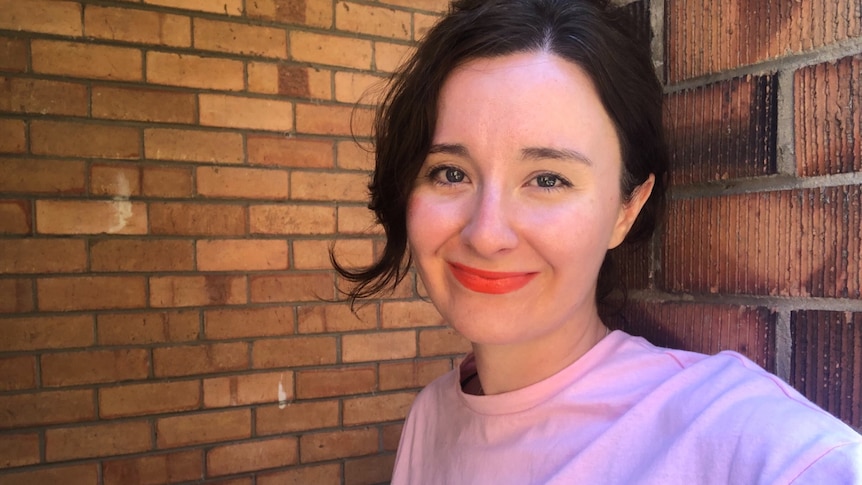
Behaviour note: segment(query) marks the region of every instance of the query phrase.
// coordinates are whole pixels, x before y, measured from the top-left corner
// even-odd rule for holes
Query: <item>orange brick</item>
[[[381,363],[379,370],[379,384],[380,390],[389,390],[413,388],[420,388],[425,386],[438,377],[451,370],[452,366],[449,359],[438,359],[440,360],[417,361],[413,361],[401,363]]]
[[[36,361],[34,356],[16,356],[14,357],[6,357],[0,358],[0,373],[4,378],[0,383],[0,391],[9,391],[16,390],[31,389],[36,386],[36,376],[35,372],[36,366]]]
[[[321,273],[306,274],[268,275],[250,277],[250,289],[251,301],[256,303],[273,302],[318,301],[322,299],[333,299],[335,295],[333,283],[331,274]]]
[[[284,96],[296,98],[309,98],[321,100],[332,100],[332,71],[311,67],[259,62],[249,63],[248,74],[249,91],[270,94],[278,94]]]
[[[189,124],[194,123],[196,115],[196,102],[193,94],[151,89],[137,89],[99,86],[95,86],[92,92],[92,116],[96,118],[103,118],[125,120]]]
[[[368,196],[367,190],[369,179],[368,175],[363,173],[336,173],[296,171],[291,174],[290,185],[291,199],[323,201],[328,200],[363,201],[367,200]]]
[[[85,162],[71,161],[60,161],[33,159],[0,159],[0,192],[36,193],[79,194],[84,193],[85,185]]]
[[[218,197],[252,199],[285,199],[288,195],[288,175],[286,171],[280,170],[228,167],[200,167],[196,169],[197,190],[198,194],[208,197]]]
[[[386,454],[360,458],[345,461],[344,479],[344,485],[367,485],[386,482],[391,480],[394,467],[395,458],[395,454]]]
[[[254,164],[304,168],[334,168],[333,149],[333,142],[328,140],[306,139],[290,137],[259,135],[248,135],[247,139],[248,153],[248,160],[250,164]]]
[[[30,205],[29,201],[19,200],[0,200],[0,234],[29,234],[31,231],[31,222]]]
[[[165,312],[102,314],[97,315],[97,340],[100,345],[133,345],[172,342],[180,342],[196,340],[200,332],[199,315],[197,311],[173,311]]]
[[[386,78],[380,76],[351,72],[337,72],[335,75],[335,97],[337,101],[351,104],[356,103],[368,105],[376,105],[381,101],[386,83]]]
[[[435,308],[430,302],[416,301],[412,302],[387,302],[382,304],[381,309],[381,324],[382,328],[403,328],[437,326],[442,326],[446,323]]]
[[[189,381],[151,383],[102,388],[98,390],[99,402],[99,413],[101,418],[111,418],[185,411],[199,408],[201,402],[199,381]]]
[[[373,212],[369,210],[364,206],[346,206],[340,205],[337,212],[338,216],[338,225],[337,229],[339,233],[350,234],[382,234],[382,228],[377,222],[376,217]]]
[[[34,32],[67,36],[78,37],[82,36],[81,5],[74,2],[61,1],[31,0],[25,3],[12,0],[0,0],[0,11],[4,12],[0,22],[0,29],[6,30]]]
[[[210,275],[212,276],[176,276],[154,277],[150,278],[150,306],[155,307],[175,307],[238,304],[246,303],[246,279],[242,276]]]
[[[301,307],[298,312],[298,327],[300,333],[337,333],[361,330],[370,330],[377,327],[377,306],[373,304],[357,307],[355,314],[347,304],[329,304],[327,305],[317,305]]]
[[[415,397],[415,393],[410,392],[406,393],[389,394],[367,397],[363,397],[344,400],[343,415],[343,426],[361,425],[391,421],[403,420],[406,416]]]
[[[369,393],[376,390],[376,373],[374,367],[350,367],[346,368],[299,371],[296,377],[297,391],[297,397],[301,399],[309,399],[325,397],[331,397],[355,394]]]
[[[29,312],[35,309],[35,303],[33,289],[33,282],[28,279],[0,279],[0,294],[4,294],[4,298],[0,300],[0,312],[5,313],[20,313]]]
[[[444,329],[424,330],[420,331],[419,336],[419,354],[422,356],[431,356],[461,354],[465,354],[471,350],[470,342],[464,338],[454,330],[450,328],[442,328]]]
[[[72,316],[48,316],[13,318],[3,320],[0,330],[0,352],[83,347],[93,345],[93,320],[91,316],[83,315],[76,315]]]
[[[40,459],[39,442],[39,435],[36,433],[28,433],[26,434],[20,434],[4,435],[3,440],[0,440],[0,469],[12,467],[16,467],[39,463]]]
[[[229,339],[253,337],[278,336],[292,335],[294,331],[294,323],[293,308],[286,306],[277,306],[275,307],[209,310],[205,312],[205,334],[207,339]],[[248,324],[254,322],[253,326]]]
[[[333,240],[299,240],[293,242],[294,268],[299,270],[330,269],[331,265],[329,251],[333,244]],[[342,239],[335,242],[334,253],[339,263],[349,268],[366,267],[371,265],[374,261],[374,246],[372,240],[350,239]]]
[[[319,365],[332,364],[336,362],[336,341],[334,337],[296,337],[289,338],[257,340],[253,343],[252,358],[254,368],[292,367],[296,366]]]
[[[287,58],[287,38],[285,30],[255,25],[248,25],[232,22],[218,21],[195,18],[194,25],[194,44],[196,49],[226,52],[247,56],[258,56],[274,58]]]
[[[146,451],[151,448],[151,425],[145,421],[134,421],[130,422],[92,425],[82,427],[51,429],[45,430],[45,455],[47,461],[57,461],[104,456],[112,456]]]
[[[399,331],[395,332],[385,332],[365,334],[351,334],[342,336],[342,361],[347,362],[380,361],[415,357],[417,353],[416,335],[415,331]]]
[[[397,44],[382,42],[374,42],[374,65],[376,70],[381,72],[388,73],[395,72],[397,69],[413,53],[414,47],[407,44]]]
[[[289,40],[290,50],[292,59],[297,61],[362,69],[367,69],[371,68],[372,46],[370,41],[344,37],[339,37],[299,31],[291,31]]]
[[[40,311],[64,311],[130,308],[140,308],[146,306],[145,287],[145,279],[141,277],[89,276],[80,277],[40,278],[37,282],[37,291]]]
[[[71,390],[69,391],[45,391],[41,392],[0,396],[0,409],[5,410],[0,415],[0,429],[20,428],[53,424],[77,422],[90,420],[95,418],[95,412],[92,390]]]
[[[89,464],[33,469],[4,475],[0,475],[0,485],[40,484],[57,483],[61,483],[65,485],[94,485],[98,483],[99,475],[98,462]]]
[[[259,0],[246,5],[247,16],[285,23],[306,25],[315,27],[328,28],[332,23],[332,0],[306,0],[299,2],[292,0]]]
[[[295,437],[285,437],[215,447],[207,452],[207,475],[216,476],[240,473],[287,466],[298,463],[298,443]]]
[[[350,32],[382,37],[387,37],[405,40],[411,38],[411,14],[405,11],[382,7],[365,5],[349,2],[339,1],[336,5],[336,11],[335,24],[337,29]]]
[[[147,219],[146,204],[122,200],[106,201],[99,201],[93,200],[87,201],[37,200],[36,205],[36,227],[39,234],[147,234]]]
[[[436,15],[430,15],[415,13],[413,15],[413,40],[421,40],[436,23],[440,20],[440,16]]]
[[[399,423],[395,424],[389,425],[382,427],[382,436],[383,446],[385,451],[396,451],[398,447],[403,427],[403,423]]]
[[[127,7],[117,8],[100,7],[93,5],[88,5],[85,10],[84,19],[85,32],[88,37],[126,42],[165,45],[177,47],[189,47],[191,43],[191,23],[189,17],[162,13],[132,9]]]
[[[192,173],[191,169],[182,167],[158,167],[146,166],[142,168],[142,189],[143,195],[153,197],[173,198],[180,197],[188,197],[192,195]]]
[[[150,225],[152,234],[171,235],[241,235],[246,233],[246,211],[244,207],[237,205],[188,203],[152,203],[150,207]]]
[[[241,406],[251,404],[278,402],[288,402],[293,400],[293,372],[275,372],[273,373],[255,374],[205,379],[203,383],[204,404],[206,408],[215,407]]]
[[[200,125],[275,131],[291,131],[293,127],[293,103],[287,101],[215,94],[199,94]]]
[[[296,104],[297,132],[303,134],[332,135],[366,137],[370,135],[373,113],[369,109],[350,106],[338,106],[310,104]]]
[[[64,75],[81,78],[104,79],[122,81],[142,81],[142,56],[140,50],[131,48],[59,41],[39,40],[32,40],[31,45],[31,51],[33,71],[38,73],[47,74]]]
[[[440,13],[445,13],[449,9],[451,0],[381,0],[381,3],[414,9]]]
[[[139,196],[141,191],[140,174],[140,167],[128,164],[93,164],[90,168],[90,194],[94,195],[127,197],[132,196]]]
[[[167,448],[247,438],[251,437],[251,414],[249,408],[248,409],[234,410],[183,415],[158,419],[156,423],[157,444],[158,448]]]
[[[148,83],[230,91],[238,91],[244,89],[244,65],[242,61],[228,59],[207,57],[185,54],[166,53],[149,51],[146,57],[147,64],[146,73]]]
[[[16,113],[28,113],[87,116],[88,112],[88,95],[86,85],[77,83],[35,79],[0,77],[0,111]]]
[[[193,269],[194,263],[194,249],[192,241],[172,240],[137,239],[107,239],[92,242],[90,251],[91,259],[91,267],[92,271],[126,272],[180,271]]]
[[[103,463],[103,485],[125,485],[129,483],[134,483],[140,485],[155,485],[191,481],[200,481],[203,477],[203,452],[199,450],[192,450],[133,458],[107,461]]]
[[[86,242],[79,239],[28,239],[0,239],[0,274],[19,273],[58,273],[81,272],[86,269]]]
[[[112,382],[146,378],[149,373],[150,362],[148,350],[143,349],[126,349],[122,350],[108,350],[73,352],[45,354],[41,356],[41,365],[42,381],[45,386],[65,386],[81,384]]]
[[[195,11],[205,12],[225,15],[238,16],[242,15],[243,9],[243,4],[242,0],[150,0],[144,0],[145,4],[157,5]]]
[[[28,64],[28,40],[15,38],[4,37],[0,36],[0,70],[18,72],[23,72],[27,70]]]
[[[315,234],[332,234],[335,229],[336,221],[334,208],[330,206],[300,205],[285,205],[252,205],[249,209],[250,227],[251,233],[256,234],[310,235]]]
[[[292,467],[287,470],[257,475],[257,485],[288,485],[325,484],[342,483],[341,478],[341,466],[338,464],[330,464],[326,465],[322,465],[302,467]]]
[[[153,349],[154,373],[157,377],[168,377],[215,373],[248,369],[248,345],[242,341],[233,343],[221,343],[157,348]]]
[[[197,241],[197,263],[199,271],[245,271],[268,270],[283,270],[288,268],[287,241],[279,240],[219,240]]]
[[[140,133],[138,129],[134,128],[109,125],[85,124],[65,122],[41,121],[32,121],[30,130],[31,153],[42,155],[54,155],[82,157],[122,159],[134,159],[139,158]],[[80,142],[87,139],[87,143]]]
[[[374,148],[369,144],[365,143],[361,143],[355,140],[338,142],[337,147],[337,164],[339,168],[347,170],[360,170],[370,172],[374,170]]]
[[[0,119],[0,153],[25,153],[27,149],[25,130],[27,129],[23,120],[4,119]]]
[[[257,409],[255,415],[255,429],[257,434],[262,436],[276,434],[280,434],[334,427],[339,424],[339,404],[337,400],[328,401],[302,402],[293,402],[283,405],[262,406]]]
[[[228,133],[212,131],[166,129],[145,129],[144,134],[144,141],[145,157],[151,159],[202,162],[233,163],[242,163],[244,159],[242,136],[237,133]]]
[[[340,431],[302,435],[300,442],[300,455],[302,463],[307,463],[326,460],[373,454],[378,451],[378,429],[357,429],[359,430]]]

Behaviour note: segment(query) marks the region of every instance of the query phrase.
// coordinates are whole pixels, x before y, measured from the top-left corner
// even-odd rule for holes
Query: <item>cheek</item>
[[[439,203],[435,198],[424,195],[421,191],[409,197],[407,209],[407,226],[408,242],[414,251],[420,253],[427,249],[439,244],[446,236],[447,228],[452,226],[451,218],[452,212],[446,209],[444,204]]]

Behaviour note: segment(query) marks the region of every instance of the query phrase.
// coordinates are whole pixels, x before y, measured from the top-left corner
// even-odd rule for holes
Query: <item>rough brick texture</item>
[[[139,484],[167,483],[276,484],[277,483],[367,484],[388,481],[403,418],[418,389],[455,366],[470,345],[442,322],[413,274],[383,299],[358,307],[353,314],[336,289],[344,284],[327,265],[331,246],[346,263],[364,266],[380,253],[383,232],[366,208],[371,114],[384,82],[448,6],[448,0],[0,0],[0,483]],[[861,426],[859,332],[862,294],[861,115],[858,101],[862,34],[858,1],[669,1],[663,6],[667,26],[653,24],[653,32],[664,33],[665,45],[652,46],[660,73],[666,78],[673,190],[664,229],[651,244],[616,256],[621,278],[632,292],[623,328],[651,337],[656,343],[712,352],[733,348],[783,375],[811,398],[854,426]],[[644,43],[663,37],[648,34],[659,0],[623,2]],[[715,294],[730,296],[730,302],[715,303]]]

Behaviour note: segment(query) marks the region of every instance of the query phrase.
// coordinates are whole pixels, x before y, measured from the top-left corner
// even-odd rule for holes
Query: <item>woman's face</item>
[[[432,301],[450,324],[467,338],[477,344],[517,344],[554,336],[560,331],[598,321],[595,301],[596,279],[606,251],[620,243],[642,205],[637,196],[631,204],[623,204],[620,192],[621,158],[617,135],[589,77],[576,65],[553,54],[534,52],[471,61],[454,70],[443,85],[439,101],[439,112],[430,153],[425,160],[409,200],[407,221],[410,250]]]

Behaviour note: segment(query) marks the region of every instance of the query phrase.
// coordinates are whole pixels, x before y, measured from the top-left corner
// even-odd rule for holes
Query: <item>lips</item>
[[[449,267],[454,277],[466,288],[476,292],[490,294],[506,294],[517,290],[523,287],[533,279],[538,273],[532,272],[494,272],[481,270],[454,263],[449,263]]]

